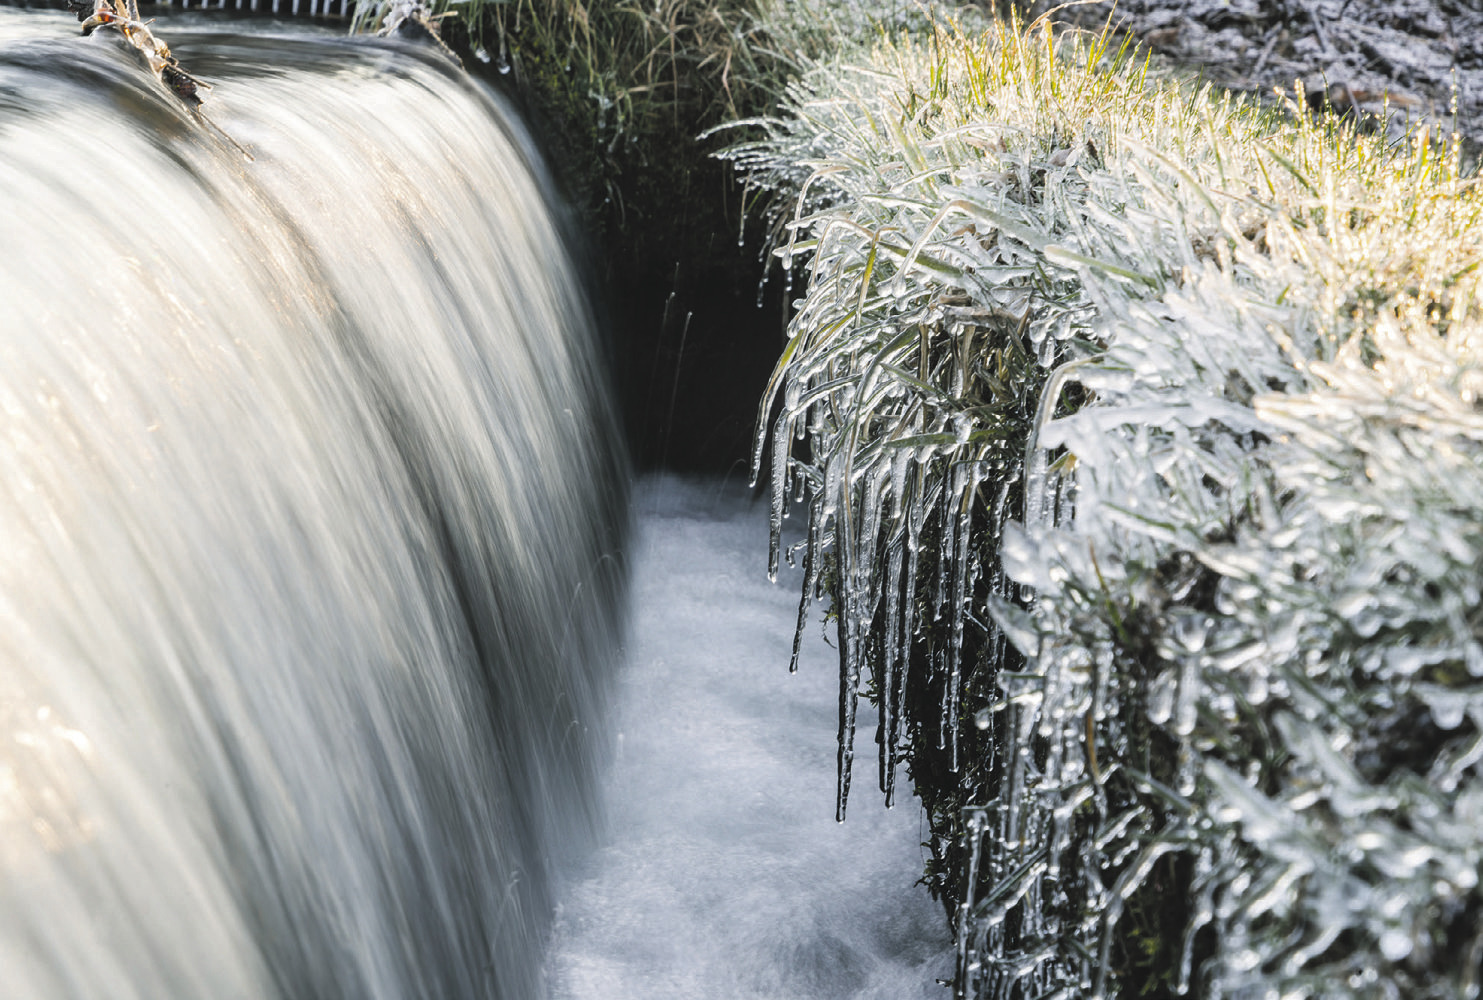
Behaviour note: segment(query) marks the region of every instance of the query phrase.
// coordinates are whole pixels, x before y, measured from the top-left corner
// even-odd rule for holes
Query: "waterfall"
[[[613,555],[627,524],[624,471],[598,343],[526,137],[494,96],[427,54],[300,33],[267,37],[167,32],[184,66],[217,87],[207,111],[253,160],[202,126],[106,31],[81,40],[65,15],[0,10],[0,869],[0,975],[6,1000],[76,998],[519,998],[537,995],[552,872],[594,827],[593,762],[602,750],[606,667],[616,640],[621,577]]]

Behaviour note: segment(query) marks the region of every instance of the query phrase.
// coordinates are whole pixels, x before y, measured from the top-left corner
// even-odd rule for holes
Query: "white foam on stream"
[[[678,1000],[682,998],[944,998],[950,994],[936,982],[952,972],[951,943],[940,907],[914,882],[923,869],[925,829],[915,800],[907,798],[893,811],[863,797],[844,824],[834,823],[838,658],[818,627],[812,629],[796,676],[787,674],[799,580],[785,569],[776,585],[766,580],[767,504],[752,501],[738,484],[698,483],[666,477],[644,481],[637,495],[640,528],[634,548],[633,625],[615,708],[620,732],[607,784],[608,840],[562,892],[548,974],[554,1000]]]

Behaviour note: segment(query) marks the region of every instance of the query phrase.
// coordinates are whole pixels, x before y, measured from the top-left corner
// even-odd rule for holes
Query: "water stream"
[[[942,911],[913,880],[922,869],[924,829],[914,800],[889,811],[870,802],[842,824],[834,822],[838,657],[817,627],[804,644],[798,674],[787,673],[796,616],[796,573],[770,584],[765,575],[768,506],[736,483],[688,482],[666,477],[644,481],[636,499],[639,517],[633,580],[634,623],[615,708],[619,748],[605,792],[609,824],[604,844],[563,888],[551,965],[553,1000],[836,1000],[938,1000],[949,995],[936,981],[952,976],[953,958]]]
[[[618,602],[615,562],[627,517],[618,442],[588,312],[521,129],[489,94],[428,56],[333,38],[171,32],[175,53],[219,88],[212,114],[256,161],[199,127],[115,37],[79,38],[69,17],[3,10],[0,74],[0,820],[0,994],[8,1000],[75,998],[522,998],[537,995],[553,873],[589,844]]]
[[[792,592],[764,579],[765,519],[759,509],[669,480],[646,486],[629,661],[613,701],[629,491],[598,341],[534,155],[521,127],[495,97],[428,53],[287,29],[225,33],[171,19],[167,41],[189,71],[216,85],[208,113],[253,159],[193,119],[115,36],[77,37],[77,21],[63,14],[0,9],[0,995],[7,1000],[367,1000],[568,997],[846,997],[934,995],[946,967],[940,914],[910,883],[922,864],[911,810],[832,823],[833,664],[827,648],[788,678]]]

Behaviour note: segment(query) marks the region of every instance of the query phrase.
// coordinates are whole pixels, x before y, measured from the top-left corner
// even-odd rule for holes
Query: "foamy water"
[[[555,1000],[668,1000],[672,998],[939,998],[948,994],[936,981],[952,974],[951,944],[940,907],[913,880],[923,869],[925,828],[912,798],[890,811],[863,798],[843,825],[834,821],[837,658],[818,627],[811,629],[799,673],[788,675],[798,581],[786,571],[775,585],[766,579],[767,512],[736,485],[662,478],[645,481],[638,493],[640,527],[634,563],[632,636],[615,708],[620,735],[606,793],[610,824],[607,843],[561,894],[549,975]]]

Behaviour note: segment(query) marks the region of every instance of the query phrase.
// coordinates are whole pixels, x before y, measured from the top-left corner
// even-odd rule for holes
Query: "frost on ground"
[[[1461,134],[1475,144],[1483,139],[1483,8],[1466,0],[1120,0],[1061,9],[1055,16],[1090,28],[1109,19],[1160,56],[1199,71],[1205,79],[1240,92],[1267,93],[1278,87],[1292,93],[1295,81],[1301,81],[1314,109],[1327,105],[1335,112],[1438,122],[1450,129],[1455,121]],[[1042,0],[1031,7],[1032,16],[1058,4]]]

